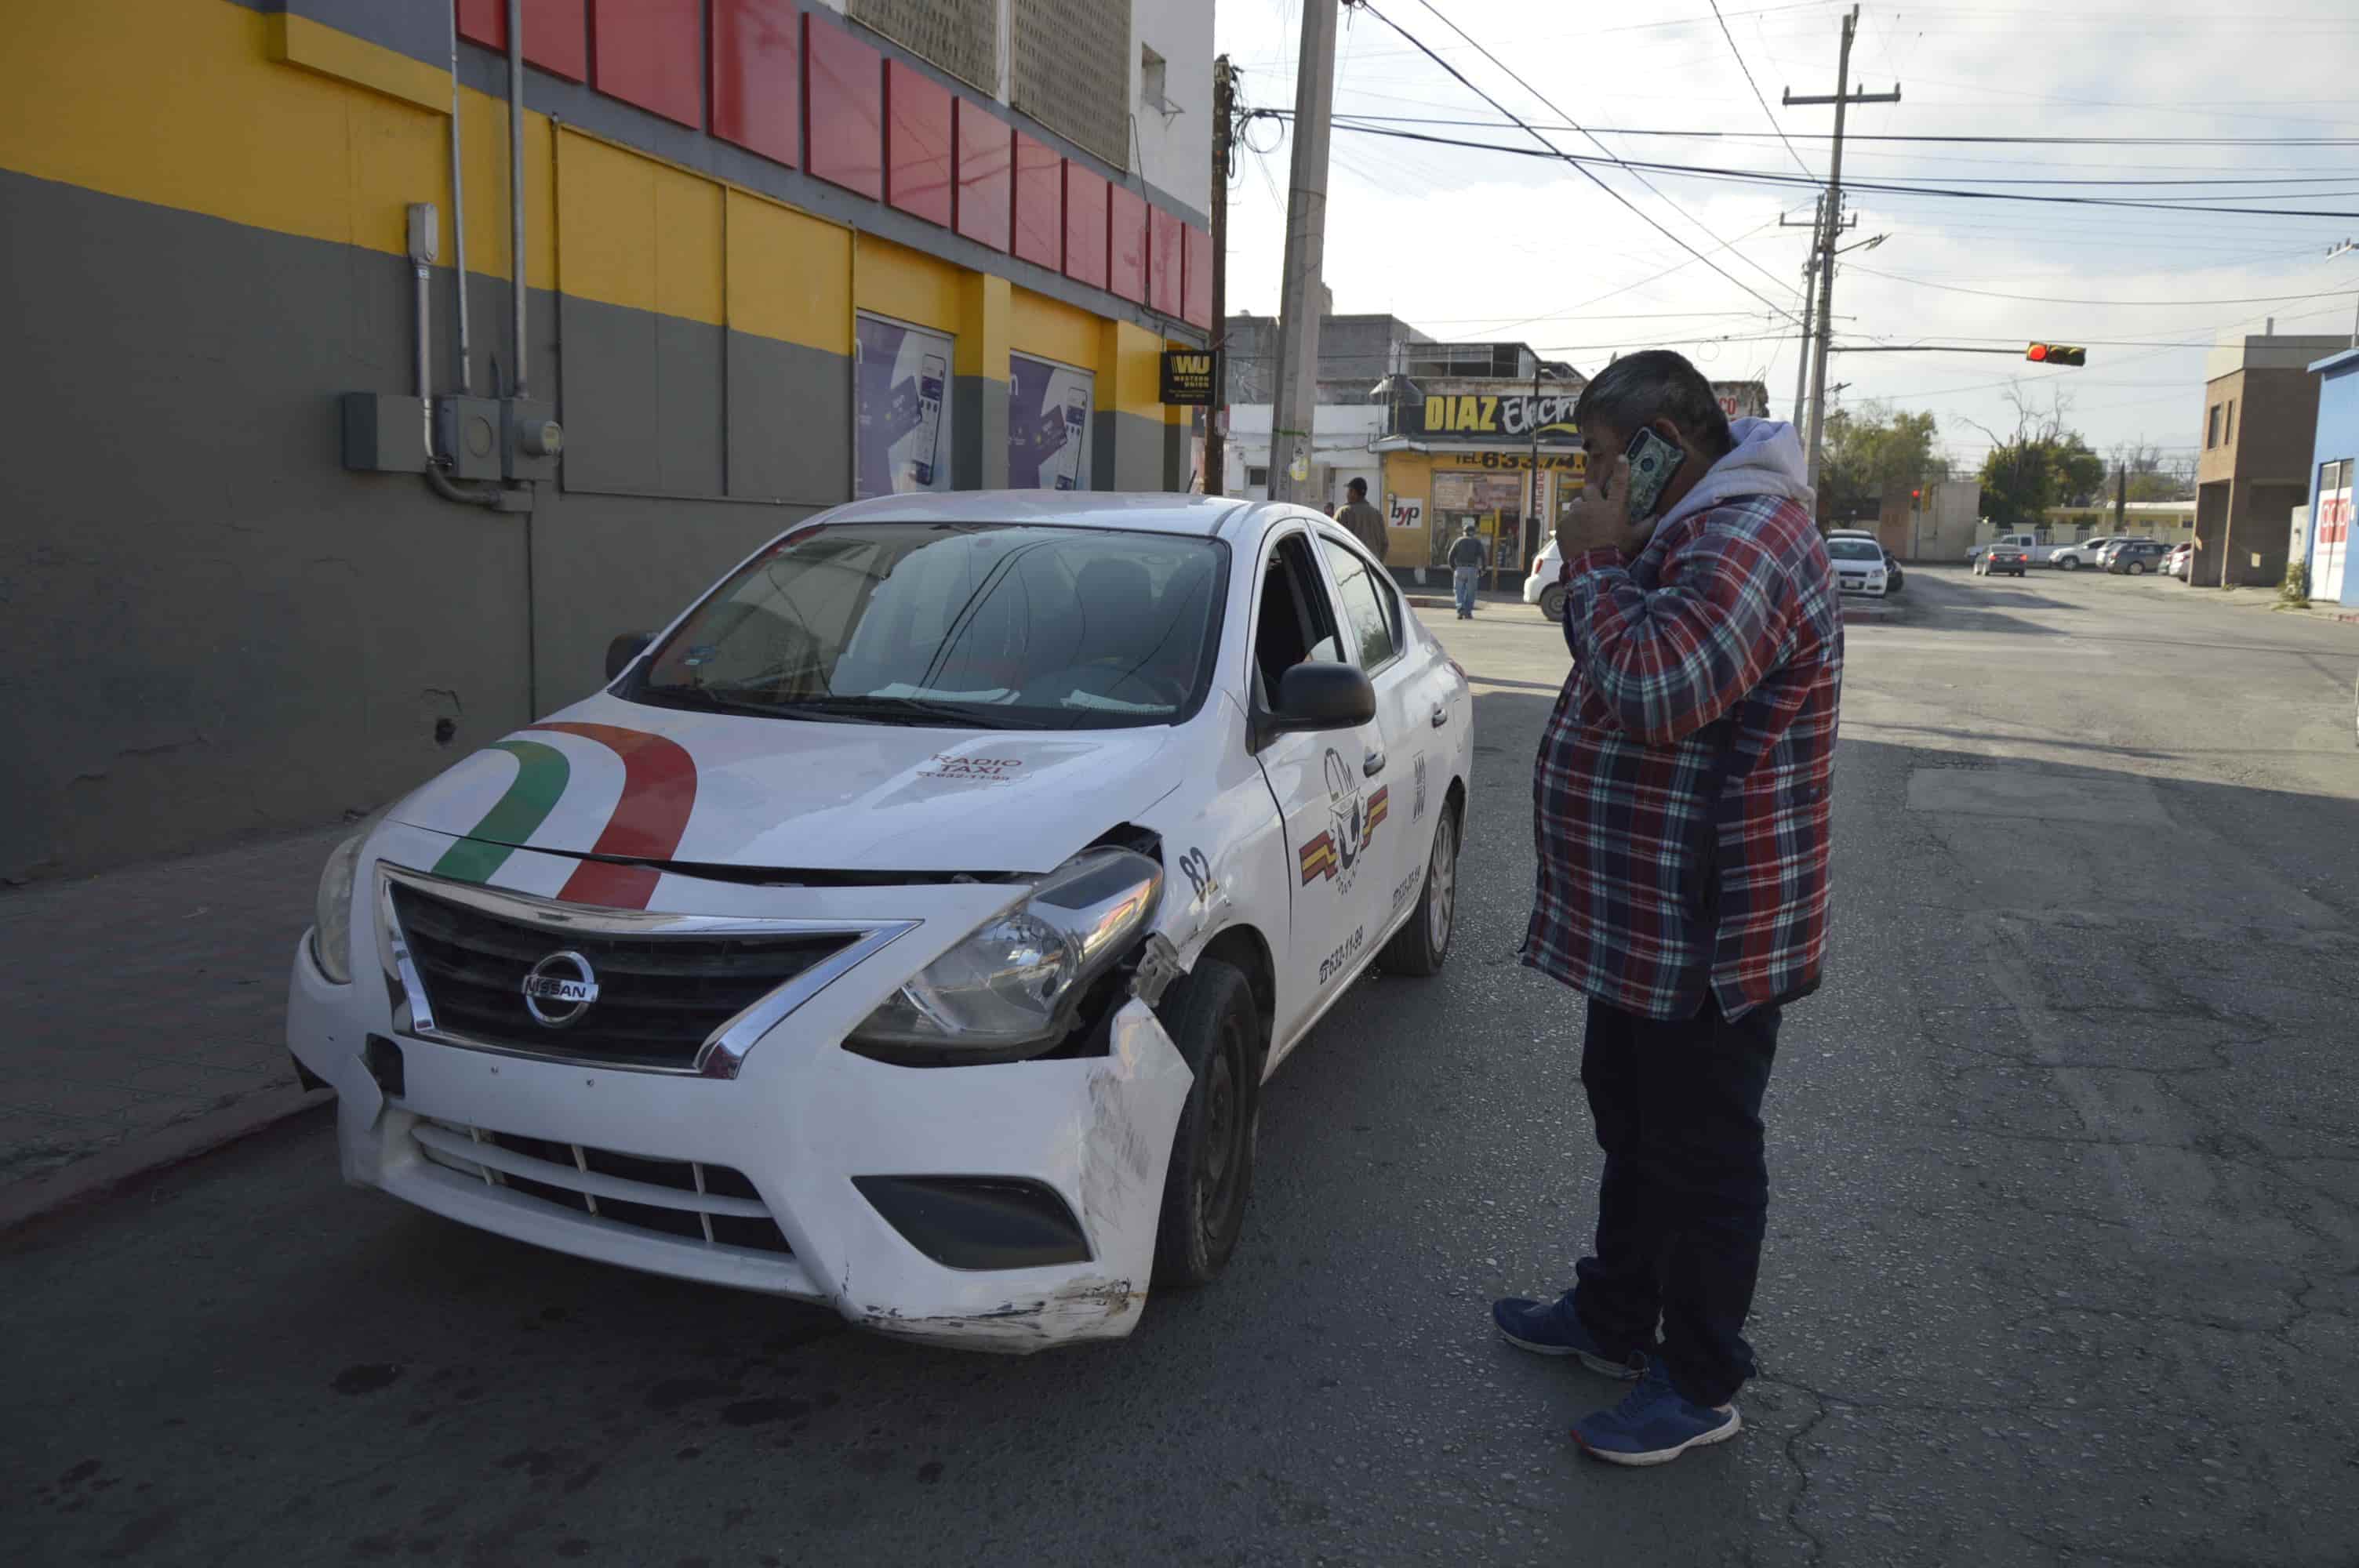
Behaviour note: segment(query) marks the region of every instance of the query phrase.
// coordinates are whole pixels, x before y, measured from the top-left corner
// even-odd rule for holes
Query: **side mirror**
[[[608,645],[605,657],[605,674],[607,681],[611,682],[622,674],[652,642],[653,633],[625,633],[614,637]]]
[[[1305,662],[1288,668],[1281,676],[1276,710],[1263,715],[1259,728],[1265,735],[1305,731],[1320,731],[1355,728],[1372,720],[1375,713],[1375,695],[1369,678],[1356,667],[1343,664]]]

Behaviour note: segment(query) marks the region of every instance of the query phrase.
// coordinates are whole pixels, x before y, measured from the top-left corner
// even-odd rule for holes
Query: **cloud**
[[[1969,422],[1999,423],[2007,382],[2058,383],[2074,401],[2070,419],[2099,449],[2138,437],[2180,449],[2201,441],[2203,348],[2224,330],[2348,333],[2359,288],[2359,254],[2326,262],[2324,251],[2359,220],[2252,217],[1847,191],[1853,239],[1889,235],[1837,272],[1837,343],[2069,341],[2089,345],[2088,369],[2049,372],[2003,354],[1836,354],[1830,375],[1847,401],[1880,399],[1936,413],[1953,457],[1976,462],[1984,441]],[[1519,338],[1585,369],[1649,341],[1680,347],[1721,377],[1762,373],[1780,411],[1791,406],[1797,347],[1791,324],[1747,289],[1795,309],[1807,242],[1810,193],[1657,174],[1658,195],[1617,169],[1601,178],[1697,249],[1714,251],[1720,277],[1567,165],[1339,132],[1333,136],[1325,273],[1340,310],[1387,310],[1440,338]],[[1863,10],[1854,81],[1878,92],[1900,81],[1902,103],[1851,111],[1854,135],[2280,137],[2359,136],[2346,77],[2359,45],[2359,14],[2336,0],[2262,0],[2266,12],[2033,6]],[[1581,12],[1508,0],[1433,0],[1556,105],[1552,111],[1454,36],[1420,0],[1377,0],[1380,7],[1504,103],[1537,123],[1716,131],[1715,139],[1602,136],[1623,157],[1796,172],[1706,4],[1683,0],[1680,16],[1571,27]],[[1854,141],[1846,147],[1846,181],[2313,179],[2311,184],[2013,187],[2052,194],[2137,194],[2223,204],[2359,211],[2352,147],[1960,145]],[[1723,0],[1729,27],[1778,124],[1814,172],[1823,172],[1832,109],[1780,107],[1780,92],[1832,92],[1841,5]],[[1490,107],[1369,15],[1347,19],[1338,66],[1338,113],[1492,120]],[[1267,120],[1232,193],[1229,297],[1233,309],[1272,310],[1277,298],[1289,146]],[[1247,103],[1291,108],[1297,7],[1221,9],[1218,44],[1240,67]],[[1414,127],[1506,144],[1530,139],[1512,128]],[[2324,297],[2271,305],[2206,302],[2315,292]],[[1576,132],[1549,135],[1566,151],[1599,151]]]

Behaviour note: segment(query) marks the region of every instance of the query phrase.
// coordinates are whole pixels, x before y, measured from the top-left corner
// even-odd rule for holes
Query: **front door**
[[[1432,692],[1406,653],[1397,599],[1380,572],[1357,549],[1331,536],[1321,536],[1322,549],[1342,612],[1347,653],[1370,677],[1377,697],[1375,719],[1381,753],[1374,773],[1363,762],[1368,835],[1363,851],[1375,883],[1365,900],[1373,940],[1414,897],[1424,868],[1430,826],[1421,825],[1415,784],[1424,776],[1437,727],[1431,723]]]
[[[1353,729],[1277,735],[1257,757],[1286,825],[1287,880],[1291,897],[1291,917],[1280,977],[1274,1036],[1281,1053],[1378,937],[1387,892],[1386,870],[1371,860],[1391,842],[1383,822],[1389,798],[1370,799],[1385,784],[1386,756],[1380,697],[1378,721]],[[1255,678],[1273,702],[1285,670],[1305,661],[1354,663],[1309,528],[1290,526],[1266,548],[1255,625]]]

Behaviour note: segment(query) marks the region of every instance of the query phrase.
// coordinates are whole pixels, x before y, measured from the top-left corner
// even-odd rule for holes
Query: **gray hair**
[[[1614,361],[1586,384],[1575,407],[1574,423],[1583,430],[1594,424],[1625,437],[1666,416],[1706,450],[1723,455],[1734,444],[1727,416],[1709,381],[1683,356],[1669,350],[1646,351]]]

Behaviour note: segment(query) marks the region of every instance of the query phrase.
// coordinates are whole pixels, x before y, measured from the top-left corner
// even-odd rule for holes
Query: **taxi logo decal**
[[[1329,794],[1329,827],[1304,843],[1299,854],[1300,879],[1305,885],[1322,877],[1338,881],[1340,892],[1348,892],[1364,850],[1372,843],[1377,826],[1388,816],[1389,785],[1363,796],[1356,778],[1338,752],[1330,748],[1324,755],[1324,773]]]

